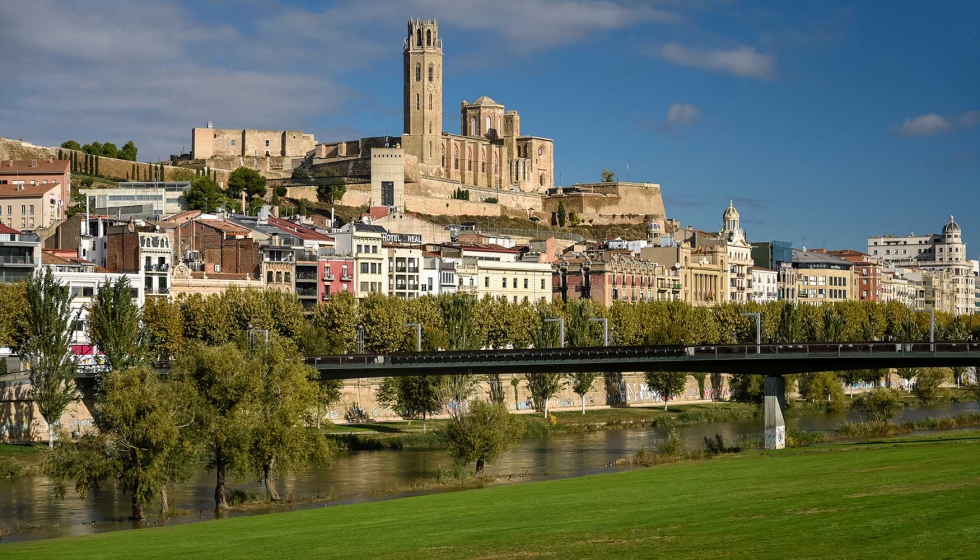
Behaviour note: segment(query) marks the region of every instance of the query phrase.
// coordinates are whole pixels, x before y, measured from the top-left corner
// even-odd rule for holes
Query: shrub
[[[665,459],[669,459],[673,460],[680,459],[683,455],[683,442],[679,434],[675,429],[671,429],[666,439],[657,442],[656,449],[658,455]]]
[[[345,411],[344,418],[349,423],[364,423],[370,421],[370,417],[366,411],[355,405],[350,405]]]
[[[898,415],[901,411],[904,405],[901,399],[901,395],[895,390],[884,388],[879,388],[867,392],[856,399],[851,407],[865,414],[869,422],[886,422]]]
[[[799,429],[790,429],[787,435],[786,442],[787,447],[799,447],[824,443],[827,439],[827,434],[819,431],[811,431]]]
[[[22,463],[11,457],[6,457],[0,456],[0,479],[11,479],[16,478],[21,475],[24,469]]]
[[[235,506],[252,504],[266,502],[265,498],[257,493],[248,490],[238,489],[233,489],[228,496],[228,502],[230,506]]]
[[[509,414],[503,404],[493,404],[480,400],[471,402],[468,411],[452,418],[444,428],[440,430],[439,435],[447,444],[450,457],[460,466],[475,461],[477,474],[482,474],[485,463],[491,462],[515,444],[524,434],[525,424],[519,419]]]
[[[709,455],[715,455],[725,453],[736,453],[742,450],[737,446],[726,446],[725,443],[724,436],[720,434],[716,434],[712,437],[705,436],[704,441],[704,450]]]
[[[837,437],[845,438],[882,437],[908,434],[914,431],[913,427],[908,424],[896,424],[882,421],[872,422],[855,422],[845,421],[838,425],[836,429]]]

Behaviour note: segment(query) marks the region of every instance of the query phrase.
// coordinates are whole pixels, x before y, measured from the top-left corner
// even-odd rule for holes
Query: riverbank
[[[767,452],[756,451],[696,462],[685,462],[608,474],[235,519],[43,541],[3,545],[4,558],[128,558],[137,550],[143,559],[193,555],[198,558],[325,557],[341,558],[476,557],[704,558],[709,557],[795,558],[812,557],[971,557],[976,551],[980,488],[975,459],[980,453],[980,431],[961,431]]]

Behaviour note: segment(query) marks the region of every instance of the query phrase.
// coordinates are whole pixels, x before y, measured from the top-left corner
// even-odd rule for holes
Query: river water
[[[412,494],[398,491],[438,469],[451,467],[452,463],[443,449],[404,449],[340,453],[329,467],[300,472],[278,483],[281,496],[303,500],[318,496],[307,507],[383,499]],[[134,528],[134,523],[123,520],[130,514],[130,497],[112,486],[81,500],[70,490],[64,499],[54,497],[52,481],[44,476],[29,476],[10,481],[0,481],[0,525],[13,530],[2,542],[39,539]],[[641,447],[651,448],[669,432],[668,428],[606,430],[527,439],[486,468],[488,475],[528,480],[570,477],[612,470],[610,463],[632,454]],[[171,524],[213,519],[214,475],[201,470],[189,481],[170,491],[170,505],[193,512],[165,521]],[[704,437],[721,434],[730,442],[744,435],[761,436],[763,424],[759,421],[683,425],[676,427],[688,449],[702,449]],[[836,414],[815,414],[787,420],[787,429],[830,430],[843,420],[862,420],[857,412]],[[955,403],[928,407],[906,408],[900,420],[904,421],[929,417],[949,416],[978,408],[975,403]],[[230,512],[229,517],[279,511],[283,508],[270,506]],[[259,483],[246,483],[233,486],[261,493],[263,489]],[[144,523],[152,526],[162,522],[152,518]]]

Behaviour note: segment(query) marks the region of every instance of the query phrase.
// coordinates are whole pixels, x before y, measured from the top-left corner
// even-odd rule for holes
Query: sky
[[[603,168],[662,186],[668,217],[704,230],[720,230],[722,212],[733,199],[750,241],[785,240],[799,246],[865,249],[868,235],[939,232],[952,214],[963,228],[972,258],[980,253],[980,45],[974,23],[980,19],[979,2],[684,1],[590,0],[369,0],[326,2],[294,0],[87,0],[0,0],[0,110],[0,136],[54,146],[65,140],[136,142],[140,161],[157,161],[190,149],[191,128],[212,121],[217,128],[301,129],[323,142],[402,133],[402,44],[408,18],[437,19],[444,44],[444,129],[458,134],[458,102],[486,95],[521,114],[523,133],[555,139],[555,174],[563,184],[597,181]]]

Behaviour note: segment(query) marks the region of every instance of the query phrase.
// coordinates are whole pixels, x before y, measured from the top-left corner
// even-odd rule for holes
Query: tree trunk
[[[53,438],[54,430],[52,422],[48,422],[48,440],[49,448],[53,448]]]
[[[549,398],[546,398],[544,404],[544,418],[548,419],[549,415]]]
[[[167,517],[169,511],[169,507],[168,494],[166,486],[161,487],[161,516]]]
[[[668,409],[668,398],[665,394],[664,399],[664,410],[667,411]]]
[[[132,497],[131,519],[135,521],[139,521],[145,519],[144,508],[143,504],[139,502],[135,493]]]
[[[266,463],[263,467],[264,481],[270,501],[280,501],[281,499],[277,491],[274,480],[272,476],[272,471],[274,467],[275,459],[273,456]]]
[[[423,423],[423,430],[424,434],[427,430],[426,415],[426,413],[423,413],[422,417]]]
[[[485,464],[484,459],[481,457],[477,459],[476,466],[476,474],[478,475],[482,475],[484,471],[484,468]]]
[[[226,474],[226,464],[219,451],[216,461],[216,485],[214,497],[215,499],[215,510],[219,511],[228,507],[225,490]]]
[[[582,401],[582,414],[585,415],[586,411],[586,406],[585,395],[581,395]]]

